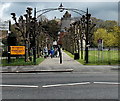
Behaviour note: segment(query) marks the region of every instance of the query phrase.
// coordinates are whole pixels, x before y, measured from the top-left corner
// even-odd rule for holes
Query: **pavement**
[[[0,68],[0,71],[4,73],[5,71],[5,73],[8,72],[19,72],[17,73],[22,72],[24,73],[29,72],[109,72],[119,70],[119,66],[105,65],[83,65],[78,62],[77,61],[73,59],[64,52],[62,52],[62,64],[60,64],[60,59],[57,57],[52,58],[50,57],[46,58],[42,63],[38,65],[28,66],[5,66]]]

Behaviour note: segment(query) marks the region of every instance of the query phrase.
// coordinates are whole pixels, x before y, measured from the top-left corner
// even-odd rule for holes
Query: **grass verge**
[[[74,55],[69,52],[65,50],[64,51],[65,53],[72,58],[74,58]],[[82,64],[85,64],[83,59],[78,59],[80,60],[76,60]]]
[[[83,57],[83,59],[76,60],[79,62],[84,65],[118,65],[118,51],[108,51],[110,52],[106,51],[99,51],[95,50],[95,51],[90,50],[89,53],[89,62],[90,63],[86,64]],[[72,58],[74,58],[74,55],[69,52],[65,50],[63,51]]]
[[[24,58],[15,59],[11,59],[11,62],[9,63],[8,64],[7,59],[2,59],[1,62],[2,64],[0,65],[5,66],[19,66],[32,65],[37,65],[41,63],[43,60],[44,62],[44,58],[42,57],[36,59],[36,64],[33,63],[33,61],[31,61],[26,62],[25,63]]]

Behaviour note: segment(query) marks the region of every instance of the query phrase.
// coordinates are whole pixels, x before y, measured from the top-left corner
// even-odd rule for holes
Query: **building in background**
[[[60,44],[62,46],[63,43],[62,42],[63,37],[68,33],[67,30],[71,27],[69,26],[75,22],[80,20],[80,17],[71,17],[71,15],[67,10],[61,19],[61,24],[60,22],[61,28],[61,29],[59,33],[58,34],[58,44]],[[83,46],[85,46],[85,42],[83,39]],[[74,32],[73,34],[75,34]],[[80,41],[79,40],[79,42],[80,42]]]

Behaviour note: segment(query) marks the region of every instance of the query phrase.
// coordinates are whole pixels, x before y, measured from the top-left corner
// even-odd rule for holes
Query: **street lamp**
[[[90,27],[89,25],[91,24],[90,21],[91,14],[88,13],[88,9],[87,7],[86,19],[85,17],[86,20],[85,24],[86,22],[86,24],[85,37],[86,35],[85,46],[85,62],[88,63],[89,62],[88,57],[89,52],[88,54],[89,51],[88,50],[89,44],[89,39],[90,29],[89,31]]]
[[[10,37],[9,39],[11,31],[11,21],[9,21],[9,29],[7,39],[8,44],[7,42],[8,46],[8,63],[10,63],[10,46],[9,41]]]

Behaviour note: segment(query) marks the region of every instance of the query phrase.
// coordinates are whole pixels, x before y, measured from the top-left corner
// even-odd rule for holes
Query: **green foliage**
[[[2,31],[2,36],[1,34],[2,40],[2,44],[7,45],[7,33],[9,32],[5,31]]]
[[[50,36],[54,38],[56,41],[57,39],[58,33],[60,29],[60,27],[57,21],[55,20],[51,20],[45,23],[43,23],[42,27],[48,32]]]
[[[96,32],[94,32],[94,45],[95,43],[97,47],[98,42],[97,44],[98,39],[102,39],[103,41],[104,46],[109,47],[114,46],[118,46],[118,42],[120,42],[118,40],[119,36],[118,32],[119,33],[117,28],[115,27],[113,27],[113,31],[111,32],[107,32],[107,30],[102,28],[98,28]]]
[[[7,43],[8,42],[7,44],[10,46],[16,46],[17,44],[17,39],[18,38],[14,37],[9,36],[8,39]]]
[[[9,43],[9,45],[21,45],[22,44],[23,46],[23,42],[21,41],[22,37],[20,37],[21,35],[21,33],[15,29],[15,25],[11,25],[11,33],[9,34],[9,40],[7,40],[8,38],[7,36],[3,38],[2,41],[2,42],[6,47]],[[7,34],[6,35],[9,33],[4,31],[2,33],[3,35]]]
[[[7,45],[7,38],[3,38],[2,41],[2,42],[6,47]]]
[[[17,30],[15,25],[11,25],[11,33],[12,31],[11,37],[16,37],[17,40],[16,41],[17,45],[24,45],[24,42],[22,34],[19,30]]]
[[[119,46],[120,44],[119,40],[120,36],[120,26],[114,26],[113,30],[113,34],[115,38],[115,46]]]
[[[118,25],[117,27],[117,22],[112,20],[107,20],[105,21],[100,19],[94,18],[92,18],[94,24],[95,22],[96,26],[94,29],[93,40],[94,38],[93,43],[94,44],[97,46],[97,40],[99,39],[103,39],[104,43],[104,46],[109,47],[114,46],[118,46],[119,38],[118,40],[119,37],[118,32],[119,34]]]
[[[91,18],[94,24],[96,24],[96,28],[95,29],[101,28],[105,29],[109,32],[113,31],[113,27],[116,26],[117,26],[117,22],[112,20],[107,20],[105,21],[101,19],[98,19],[94,17]]]
[[[95,32],[94,33],[94,43],[97,45],[98,40],[101,39],[105,42],[107,35],[107,31],[105,29],[101,28],[100,28]]]

